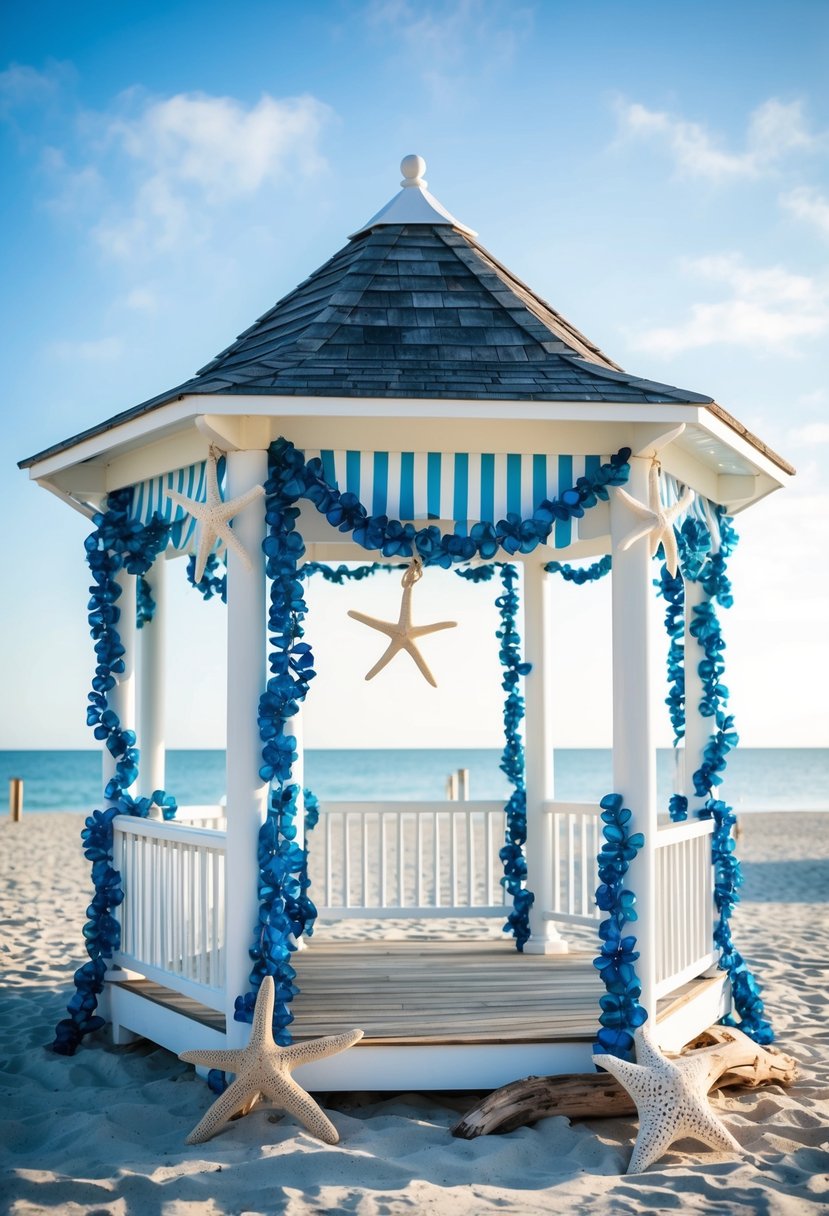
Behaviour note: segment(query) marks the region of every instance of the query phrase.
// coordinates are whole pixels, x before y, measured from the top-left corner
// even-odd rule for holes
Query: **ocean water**
[[[448,775],[459,768],[469,769],[471,798],[506,799],[510,788],[499,768],[500,753],[497,749],[355,750],[307,750],[305,782],[321,800],[443,800]],[[724,795],[737,811],[829,810],[829,749],[743,749],[738,749],[730,756]],[[19,777],[24,779],[24,813],[51,810],[88,812],[101,805],[101,760],[99,751],[27,751],[0,751],[0,814],[8,811],[9,778]],[[224,794],[224,753],[220,751],[172,750],[168,753],[167,788],[181,804],[213,804]],[[612,790],[611,751],[603,749],[563,749],[555,752],[555,797],[571,801],[596,801]],[[657,783],[660,807],[665,807],[672,791],[674,756],[669,748],[657,755]]]

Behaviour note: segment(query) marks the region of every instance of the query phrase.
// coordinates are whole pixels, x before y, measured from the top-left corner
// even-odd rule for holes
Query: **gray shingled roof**
[[[711,402],[710,398],[628,375],[471,239],[446,225],[379,226],[356,238],[265,315],[198,373],[182,391],[320,396],[355,396],[641,402]]]
[[[290,395],[295,396],[533,400],[579,402],[712,404],[712,398],[626,373],[471,238],[448,224],[381,224],[359,234],[188,381],[21,463],[21,468],[188,394]]]

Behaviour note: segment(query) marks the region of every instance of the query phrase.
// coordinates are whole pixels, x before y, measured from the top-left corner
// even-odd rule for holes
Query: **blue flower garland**
[[[709,600],[694,607],[690,631],[704,653],[698,665],[703,690],[697,712],[713,719],[715,728],[705,747],[700,767],[692,774],[695,796],[707,799],[699,817],[713,818],[712,861],[715,871],[714,899],[719,918],[714,931],[714,941],[720,951],[719,967],[728,973],[740,1028],[758,1043],[770,1043],[775,1035],[765,1016],[760,987],[733,943],[730,921],[742,882],[741,866],[736,856],[732,830],[736,821],[732,808],[714,796],[714,789],[722,783],[729,755],[739,742],[732,715],[727,713],[728,687],[723,683],[725,646],[716,607],[730,607],[734,601],[726,564],[739,539],[723,507],[716,510],[720,542],[717,553],[711,553],[711,539],[708,529],[697,519],[687,518],[676,532],[683,577],[702,584]],[[671,577],[663,565],[657,586],[668,603],[666,626],[671,642],[668,659],[668,675],[672,688],[667,700],[677,743],[685,732],[684,647],[679,645],[679,637],[684,631],[684,581],[679,575]],[[688,798],[675,793],[668,804],[672,821],[687,820]],[[728,1024],[738,1024],[730,1016],[723,1020]]]
[[[334,568],[324,563],[312,562],[306,562],[299,569],[300,577],[307,579],[316,574],[321,574],[325,581],[338,585],[343,585],[347,581],[361,581],[380,572],[390,572],[396,569],[406,569],[406,564],[373,563],[352,568],[342,564]]]
[[[544,565],[545,572],[558,574],[567,582],[571,582],[577,585],[583,585],[589,582],[596,582],[606,576],[612,569],[612,555],[605,555],[597,561],[586,567],[574,567],[567,563],[561,563],[557,561],[552,561]]]
[[[717,508],[720,543],[717,553],[706,554],[698,544],[688,559],[709,599],[695,608],[690,630],[704,652],[699,667],[703,688],[699,711],[703,716],[712,718],[715,728],[704,750],[702,763],[693,776],[695,795],[707,798],[700,817],[713,818],[712,859],[715,870],[714,898],[718,916],[713,938],[720,951],[719,967],[726,971],[731,982],[734,1007],[740,1019],[738,1024],[730,1015],[724,1021],[737,1026],[755,1041],[765,1044],[773,1041],[774,1033],[765,1015],[760,987],[733,942],[730,923],[734,908],[739,901],[739,888],[743,881],[732,832],[736,819],[732,808],[714,796],[714,788],[721,785],[729,754],[739,742],[732,715],[725,712],[730,690],[723,684],[725,646],[715,604],[728,609],[734,601],[726,563],[735,548],[738,538],[731,521],[722,508]]]
[[[506,805],[505,843],[498,854],[505,870],[500,881],[512,898],[513,907],[504,926],[504,932],[512,932],[519,952],[530,937],[529,912],[534,902],[534,894],[526,888],[527,866],[524,846],[527,838],[525,763],[524,747],[520,729],[525,710],[524,698],[519,691],[519,680],[532,670],[532,665],[521,658],[521,640],[516,627],[519,599],[516,589],[519,574],[512,564],[501,564],[499,572],[504,591],[496,600],[501,622],[495,636],[500,639],[499,657],[504,669],[502,687],[506,695],[503,712],[505,742],[499,767],[514,788]]]
[[[219,597],[223,603],[227,603],[227,573],[225,564],[221,561],[215,553],[210,553],[207,558],[204,572],[200,581],[195,582],[196,556],[190,556],[187,563],[186,574],[188,581],[195,589],[199,591],[205,600],[210,600],[214,595]]]
[[[629,832],[630,810],[624,807],[621,794],[612,793],[601,799],[604,843],[597,859],[600,884],[596,892],[596,905],[609,916],[600,923],[601,954],[593,960],[607,991],[600,1001],[602,1012],[599,1018],[600,1026],[593,1052],[610,1054],[633,1060],[633,1031],[647,1020],[648,1014],[639,1002],[641,986],[634,966],[640,955],[635,949],[637,937],[624,933],[627,924],[637,920],[635,895],[623,885],[630,863],[644,845],[644,835]]]
[[[117,602],[122,593],[116,577],[122,569],[142,577],[167,545],[169,527],[157,515],[145,526],[129,518],[132,490],[128,488],[108,495],[107,510],[94,515],[95,530],[85,541],[86,558],[93,580],[88,607],[88,618],[97,661],[88,702],[87,723],[115,760],[115,773],[103,791],[109,805],[86,818],[82,836],[85,857],[92,863],[93,894],[83,931],[89,960],[74,973],[75,992],[66,1008],[69,1016],[58,1023],[52,1049],[59,1054],[73,1055],[84,1036],[104,1025],[104,1019],[95,1014],[110,956],[120,946],[120,925],[112,911],[124,900],[120,874],[113,867],[113,819],[119,814],[146,816],[152,804],[161,807],[164,818],[174,817],[176,801],[164,791],[155,791],[150,798],[135,799],[127,792],[138,776],[139,755],[134,731],[123,728],[117,714],[108,707],[108,696],[125,670],[124,647],[117,627],[122,611]],[[146,599],[136,603],[137,612],[147,613]]]

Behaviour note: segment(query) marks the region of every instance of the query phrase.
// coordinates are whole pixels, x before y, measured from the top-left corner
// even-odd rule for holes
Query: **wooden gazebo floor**
[[[314,942],[294,959],[300,993],[293,1002],[293,1036],[298,1039],[336,1033],[356,1026],[364,1030],[366,1043],[485,1043],[559,1040],[594,1037],[597,1027],[598,1001],[603,989],[589,954],[547,956],[520,954],[506,941],[407,941],[383,942]]]
[[[363,1045],[391,1045],[546,1043],[593,1039],[598,1028],[599,999],[604,990],[592,961],[593,952],[548,956],[519,954],[509,942],[498,940],[315,941],[293,957],[300,993],[294,998],[291,1034],[296,1041],[363,1028]],[[148,980],[131,980],[123,986],[144,998],[224,1032],[225,1016]],[[661,1020],[714,980],[697,979],[658,1002],[657,1017]]]

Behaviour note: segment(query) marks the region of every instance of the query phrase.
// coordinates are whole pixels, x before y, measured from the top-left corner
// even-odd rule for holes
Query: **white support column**
[[[531,936],[523,948],[526,953],[559,954],[568,952],[568,946],[546,915],[554,906],[554,883],[558,877],[553,872],[552,817],[545,812],[545,804],[553,797],[553,750],[551,728],[550,640],[551,634],[550,579],[543,569],[544,560],[536,554],[528,557],[523,564],[524,654],[533,669],[524,680],[527,822],[527,886],[534,893],[535,901],[530,913]]]
[[[655,1023],[655,953],[657,909],[655,905],[655,843],[657,819],[650,643],[653,627],[654,598],[651,590],[653,571],[647,538],[638,539],[626,552],[620,549],[621,542],[639,522],[619,496],[611,492],[613,689],[613,770],[614,792],[619,793],[632,813],[630,831],[644,833],[645,845],[631,864],[624,886],[635,893],[639,918],[630,931],[636,935],[640,957],[636,966],[642,987],[641,1003]],[[647,505],[650,458],[633,457],[630,462],[631,474],[625,490],[633,497]]]
[[[165,639],[166,631],[166,561],[162,553],[156,560],[146,577],[155,605],[153,619],[145,623],[139,632],[138,731],[138,744],[140,751],[140,790],[142,795],[148,796],[158,789],[165,789],[165,725],[166,669]]]
[[[125,672],[116,678],[116,686],[108,693],[108,707],[118,716],[122,729],[135,729],[136,718],[135,709],[136,597],[136,578],[122,569],[116,577],[122,592],[116,604],[120,611],[120,616],[116,626],[125,652],[123,657]],[[104,787],[115,774],[116,761],[104,744],[102,766],[102,777]]]
[[[266,681],[265,566],[261,546],[265,534],[264,499],[258,499],[235,517],[231,525],[250,556],[251,568],[233,551],[228,552],[227,587],[227,739],[226,940],[226,1021],[228,1046],[244,1046],[250,1034],[248,1025],[234,1021],[235,998],[249,990],[250,950],[258,915],[258,833],[266,811],[267,786],[257,775],[262,762],[257,720],[257,705]],[[267,479],[267,452],[258,450],[228,452],[225,499],[236,498]]]
[[[704,799],[694,793],[693,773],[701,766],[704,749],[708,742],[713,728],[713,719],[704,717],[699,713],[699,706],[703,691],[703,683],[698,670],[700,662],[704,657],[704,651],[690,631],[690,627],[695,618],[693,608],[707,601],[708,597],[700,583],[685,580],[685,649],[684,664],[685,686],[685,768],[683,793],[688,797],[689,817],[703,805]]]

